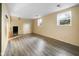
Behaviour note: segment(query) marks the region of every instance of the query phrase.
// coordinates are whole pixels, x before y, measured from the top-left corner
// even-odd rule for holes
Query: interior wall
[[[28,19],[25,19],[23,25],[23,34],[27,34],[32,33],[32,20]]]
[[[2,8],[2,4],[0,2],[0,56],[1,54],[1,16]]]
[[[10,20],[9,13],[7,7],[7,5],[3,3],[2,6],[2,15],[1,28],[1,33],[2,37],[1,38],[1,44],[2,42],[1,46],[2,44],[1,51],[2,49],[1,53],[3,56],[8,43],[8,38],[9,40],[8,36],[9,38],[9,31],[10,27],[9,29]],[[7,18],[6,16],[7,14]]]
[[[34,29],[33,27],[33,33],[35,33],[45,36],[53,38],[64,42],[69,43],[74,45],[79,46],[79,6],[75,6],[75,7],[70,8],[57,12],[52,13],[43,17],[42,16],[43,22],[42,24],[39,28],[37,25],[37,20],[33,21],[33,25]],[[57,26],[57,14],[61,12],[68,11],[71,10],[72,14],[72,26]]]
[[[20,18],[15,16],[11,16],[10,18],[12,19],[10,20],[10,32],[12,32],[13,33],[13,26],[18,26],[18,34],[27,34],[27,33],[31,33],[31,21],[27,19]],[[25,27],[25,30],[24,30],[24,27]],[[25,31],[26,30],[26,31]]]

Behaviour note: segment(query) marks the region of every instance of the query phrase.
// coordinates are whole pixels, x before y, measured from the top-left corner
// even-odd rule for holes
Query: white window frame
[[[38,18],[37,21],[37,26],[41,26],[43,21],[41,18]]]

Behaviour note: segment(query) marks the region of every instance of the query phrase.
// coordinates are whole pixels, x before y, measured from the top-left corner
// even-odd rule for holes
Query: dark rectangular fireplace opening
[[[18,34],[18,26],[13,26],[13,36],[19,35]]]

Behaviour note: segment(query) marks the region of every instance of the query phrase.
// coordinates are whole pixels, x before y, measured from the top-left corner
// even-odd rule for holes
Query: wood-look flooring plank
[[[72,56],[77,55],[75,56],[79,55],[79,49],[78,51],[79,48],[75,46],[73,46],[69,44],[58,41],[54,39],[46,38],[42,36],[38,35],[31,34],[29,35],[23,35],[17,38],[10,40],[9,42],[6,50],[4,56]],[[75,49],[73,48],[77,48],[77,50]]]

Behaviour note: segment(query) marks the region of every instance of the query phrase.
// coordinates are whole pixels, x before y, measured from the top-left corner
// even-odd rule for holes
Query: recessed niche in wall
[[[68,12],[65,12],[57,14],[57,25],[60,26],[71,26],[72,25],[71,22],[72,24],[72,20],[71,17],[72,19],[71,11],[66,11]]]

